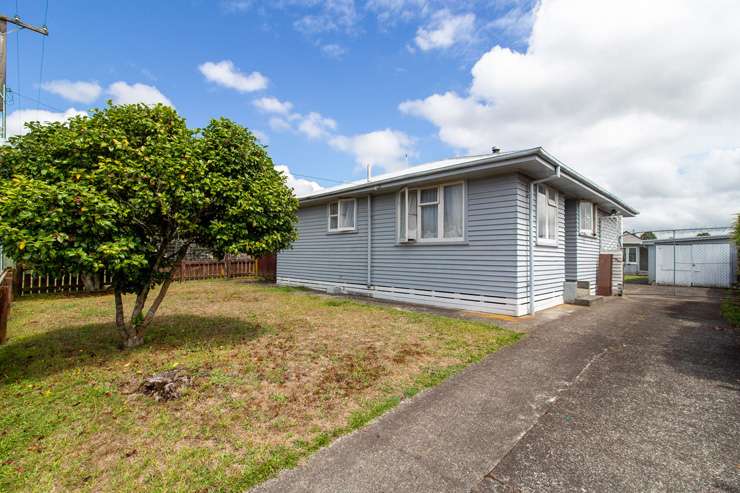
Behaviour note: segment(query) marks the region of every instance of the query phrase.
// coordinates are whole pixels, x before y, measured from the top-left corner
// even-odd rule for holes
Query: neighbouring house
[[[730,288],[735,281],[737,274],[737,246],[732,237],[726,234],[697,236],[648,240],[643,241],[648,250],[649,262],[648,282],[652,283],[668,285],[714,287]]]
[[[648,275],[648,250],[640,237],[633,233],[625,232],[622,237],[624,266],[624,273],[634,275]]]
[[[622,291],[622,217],[634,217],[638,212],[611,193],[565,165],[541,148],[456,158],[437,161],[300,196],[298,239],[291,248],[278,253],[277,284],[303,286],[333,293],[361,294],[391,300],[520,316],[563,303],[566,286],[576,285],[594,295],[599,282],[607,294]],[[609,253],[600,260],[600,253]]]

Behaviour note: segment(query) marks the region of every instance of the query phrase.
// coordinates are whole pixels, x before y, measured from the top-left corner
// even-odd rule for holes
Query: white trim
[[[595,204],[589,201],[583,200],[578,200],[578,223],[579,233],[584,236],[592,237],[596,237],[597,225],[596,227],[597,215],[597,209]],[[591,214],[591,224],[590,228],[584,228],[583,221],[584,205],[587,205],[586,210],[590,210]]]
[[[347,199],[341,199],[327,203],[327,231],[331,233],[346,232],[352,232],[357,230],[357,210],[358,206],[356,198],[349,198]],[[340,227],[341,209],[341,203],[353,202],[353,227]],[[332,217],[337,217],[337,228],[331,228],[331,221]],[[331,213],[331,207],[333,204],[337,204],[337,212],[336,216]]]
[[[536,197],[535,210],[536,222],[535,226],[536,236],[536,244],[540,246],[552,246],[557,247],[559,238],[560,209],[559,198],[559,191],[542,183],[538,183],[535,187]],[[543,201],[545,217],[545,237],[541,237],[539,227],[540,219],[539,215],[540,207],[540,195],[545,196]],[[549,208],[554,207],[556,211],[555,220],[555,234],[554,238],[550,238],[549,219]],[[540,194],[540,187],[545,191]],[[554,199],[550,198],[554,193]]]
[[[300,279],[284,277],[277,277],[277,284],[283,286],[300,286],[336,294],[346,294],[367,296],[380,299],[451,309],[457,309],[515,316],[527,315],[529,311],[529,302],[526,296],[519,299],[431,290],[400,288],[389,286],[368,286],[359,284]],[[541,295],[535,303],[536,310],[545,309],[563,303],[562,293],[549,293]]]
[[[626,264],[635,265],[639,265],[639,247],[637,246],[625,246],[625,252],[624,263]],[[630,262],[629,258],[629,250],[634,250],[635,252],[635,260]]]

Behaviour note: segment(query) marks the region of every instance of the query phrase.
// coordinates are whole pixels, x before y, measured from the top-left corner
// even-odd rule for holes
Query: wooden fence
[[[2,344],[6,341],[7,335],[7,323],[11,307],[13,293],[12,289],[13,281],[13,269],[5,269],[0,276],[0,344]]]
[[[180,282],[192,280],[218,278],[259,277],[274,280],[276,273],[276,256],[272,255],[258,259],[244,258],[226,258],[222,260],[194,260],[184,261],[179,269],[174,271],[174,280]],[[18,297],[34,294],[55,293],[68,293],[83,292],[85,288],[81,275],[76,274],[67,274],[59,276],[47,275],[41,275],[31,270],[25,270],[18,266],[13,287],[13,293]],[[103,288],[107,289],[111,282],[110,276],[106,273],[103,278]]]
[[[179,270],[175,272],[174,280],[181,281],[216,278],[225,278],[258,276],[258,263],[263,260],[247,259],[227,259],[222,260],[196,260],[183,262]]]

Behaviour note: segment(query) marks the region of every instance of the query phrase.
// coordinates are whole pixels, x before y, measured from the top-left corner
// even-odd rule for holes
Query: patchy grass
[[[645,282],[645,284],[648,280],[648,276],[644,275],[625,274],[624,277],[624,282],[629,282],[636,283]]]
[[[721,312],[724,318],[732,325],[737,328],[740,328],[740,290],[734,289],[728,297],[723,300],[721,304]]]
[[[173,286],[141,348],[120,351],[113,322],[113,297],[36,297],[15,301],[9,328],[9,342],[0,349],[0,491],[240,491],[268,478],[340,436],[362,426],[423,389],[435,385],[467,365],[516,340],[520,335],[484,324],[414,312],[253,283],[219,280],[190,282]],[[159,402],[133,392],[144,376],[175,367],[186,369],[195,381],[179,401]]]

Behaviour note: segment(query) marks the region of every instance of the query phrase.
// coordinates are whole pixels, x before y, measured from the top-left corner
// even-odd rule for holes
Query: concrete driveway
[[[515,346],[504,349],[439,386],[408,401],[370,425],[312,456],[304,465],[258,487],[257,491],[373,492],[570,491],[740,491],[740,347],[737,334],[719,320],[719,292],[689,289],[675,297],[649,286],[627,287],[626,295],[589,308],[569,307],[543,314],[527,326],[528,336]]]

